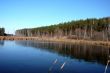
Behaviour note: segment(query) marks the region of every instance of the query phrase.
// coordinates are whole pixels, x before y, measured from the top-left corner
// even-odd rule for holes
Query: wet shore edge
[[[44,38],[40,37],[26,37],[12,36],[0,36],[0,40],[12,40],[10,41],[15,40],[29,40],[40,41],[44,41],[57,42],[71,43],[80,44],[78,43],[83,44],[96,45],[100,45],[110,47],[110,41],[97,41],[89,40],[85,40],[81,39],[81,40],[74,39],[60,38],[52,38],[42,37]]]

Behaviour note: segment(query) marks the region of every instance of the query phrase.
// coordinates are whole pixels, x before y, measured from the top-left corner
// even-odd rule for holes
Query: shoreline
[[[76,44],[83,44],[96,45],[106,46],[110,47],[110,41],[100,41],[86,40],[81,40],[83,39],[80,40],[74,39],[60,38],[52,38],[42,37],[44,38],[36,37],[25,37],[11,36],[0,36],[0,40],[12,40],[10,41],[15,40],[29,40],[40,41],[44,41],[57,42],[71,43]]]

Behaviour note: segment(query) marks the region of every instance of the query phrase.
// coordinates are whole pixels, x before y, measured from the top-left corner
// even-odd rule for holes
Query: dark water
[[[110,53],[110,49],[107,47],[98,46],[82,44],[71,44],[51,42],[47,42],[33,41],[0,41],[0,73],[104,73],[107,62],[110,58],[109,57]],[[106,70],[106,73],[110,73],[110,63],[109,63]]]

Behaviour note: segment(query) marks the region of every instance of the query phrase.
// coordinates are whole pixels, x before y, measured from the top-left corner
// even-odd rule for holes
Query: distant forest
[[[91,18],[83,20],[84,19],[74,21],[73,19],[73,21],[61,23],[49,26],[38,27],[36,28],[26,29],[22,29],[16,30],[16,36],[26,36],[41,37],[47,37],[58,38],[62,38],[64,37],[70,39],[81,39],[96,40],[108,40],[106,41],[110,40],[110,17],[105,17],[103,18],[98,18],[100,19],[92,18]]]
[[[4,28],[0,28],[0,36],[4,36],[5,34],[5,29]]]

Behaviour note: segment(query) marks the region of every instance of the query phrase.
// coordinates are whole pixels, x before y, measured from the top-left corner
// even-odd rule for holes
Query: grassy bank
[[[36,37],[24,37],[10,36],[0,36],[0,40],[32,40],[41,41],[45,41],[58,42],[62,42],[69,43],[80,44],[78,43],[84,44],[97,45],[101,45],[110,47],[110,41],[99,41],[85,40],[79,40],[73,39],[59,38],[52,38],[42,37],[44,38]]]

